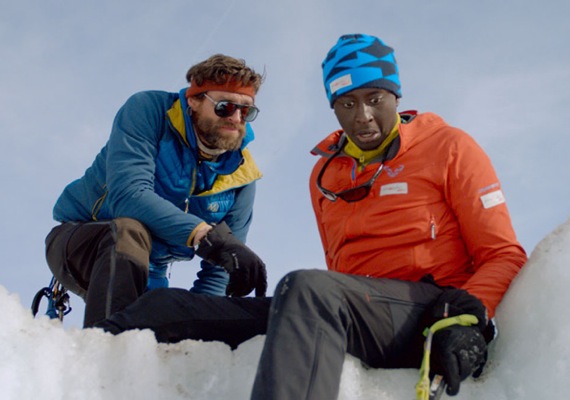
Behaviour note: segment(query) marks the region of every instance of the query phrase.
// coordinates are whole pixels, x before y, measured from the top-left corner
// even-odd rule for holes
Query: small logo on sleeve
[[[497,190],[492,192],[491,192],[484,195],[480,197],[482,203],[484,208],[487,209],[494,207],[501,204],[505,203],[505,198],[503,194],[502,190]]]

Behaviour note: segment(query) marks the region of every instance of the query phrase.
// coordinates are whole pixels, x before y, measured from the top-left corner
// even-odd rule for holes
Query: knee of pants
[[[291,272],[284,276],[278,284],[274,295],[277,300],[273,302],[277,308],[283,311],[289,309],[293,310],[297,309],[303,313],[320,312],[326,309],[333,310],[338,308],[339,293],[338,286],[335,282],[330,272],[322,270],[300,270]]]
[[[68,267],[66,257],[66,250],[70,234],[74,229],[74,224],[68,223],[55,226],[50,232],[46,238],[46,259],[49,269],[57,280],[68,290],[76,294],[80,297],[84,299],[87,292],[86,288],[87,284],[81,280],[77,280],[76,276],[81,276],[78,273],[74,274]]]
[[[116,228],[116,251],[136,261],[137,263],[148,267],[150,254],[152,246],[152,241],[150,232],[140,221],[130,218],[118,218],[114,220]]]

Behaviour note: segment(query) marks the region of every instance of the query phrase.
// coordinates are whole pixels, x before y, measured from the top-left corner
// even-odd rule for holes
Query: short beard
[[[215,121],[201,117],[195,110],[192,114],[192,121],[197,134],[202,142],[209,148],[214,149],[233,151],[240,149],[245,135],[245,126],[238,126],[222,119]],[[237,138],[233,138],[223,137],[219,132],[219,128],[224,127],[225,126],[229,126],[237,128],[240,134]]]

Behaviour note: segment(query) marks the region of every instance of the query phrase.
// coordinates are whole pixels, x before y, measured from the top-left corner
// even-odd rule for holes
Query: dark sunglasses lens
[[[248,122],[252,121],[257,117],[258,111],[257,107],[240,105],[231,102],[225,101],[219,101],[215,107],[215,111],[216,115],[222,118],[226,118],[232,116],[239,108],[241,113],[244,120]]]
[[[227,101],[219,101],[216,105],[214,109],[216,115],[222,118],[224,118],[228,117],[232,115],[236,112],[237,108],[238,107],[234,104]]]
[[[367,186],[362,186],[354,188],[342,193],[338,194],[337,195],[342,199],[347,202],[353,202],[361,200],[367,196],[369,194],[371,186],[369,185],[365,185]]]
[[[248,122],[254,121],[258,114],[258,110],[256,107],[244,106],[241,110],[244,120]]]

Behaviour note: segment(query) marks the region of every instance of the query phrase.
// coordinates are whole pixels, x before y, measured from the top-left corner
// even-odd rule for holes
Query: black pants
[[[260,334],[266,334],[266,339],[258,367],[251,399],[318,399],[337,399],[345,353],[349,353],[373,368],[418,368],[423,354],[423,341],[421,320],[426,309],[441,292],[440,288],[429,283],[370,278],[319,270],[304,270],[290,273],[281,280],[272,298],[233,298],[194,294],[184,289],[156,289],[145,294],[130,306],[94,326],[115,334],[132,329],[152,329],[159,342],[175,342],[186,339],[223,341],[234,348],[242,342]]]
[[[111,221],[76,223],[64,223],[53,228],[46,239],[46,256],[48,264],[53,274],[64,287],[83,298],[86,303],[84,321],[84,327],[89,327],[134,302],[145,290],[149,272],[149,256],[151,248],[151,236],[147,229],[138,221],[127,218],[119,218]]]
[[[187,339],[225,342],[234,349],[241,343],[257,335],[266,333],[271,298],[247,298],[213,296],[202,294],[196,294],[184,289],[170,288],[160,288],[146,293],[134,303],[123,310],[112,315],[107,319],[94,325],[114,334],[133,329],[152,329],[158,342],[172,343]]]
[[[252,392],[252,400],[288,399],[337,399],[345,353],[353,355],[369,366],[376,368],[419,368],[423,352],[423,336],[420,322],[426,308],[442,291],[437,286],[426,283],[370,278],[317,270],[295,271],[284,277],[277,287],[271,308],[267,334]]]

